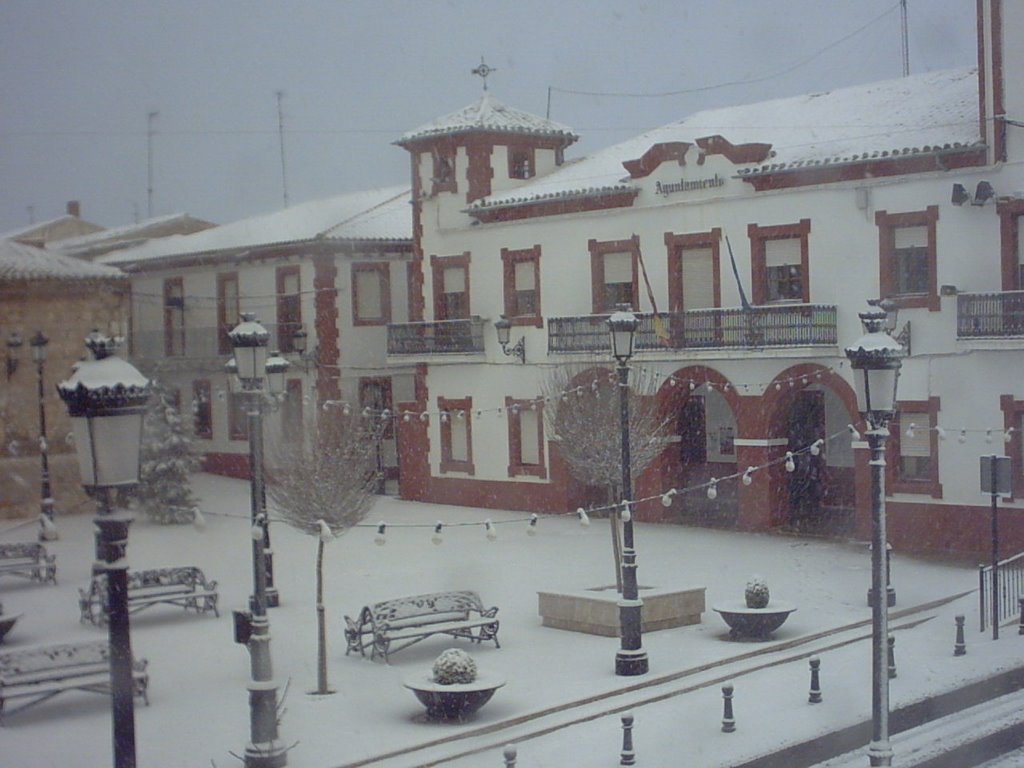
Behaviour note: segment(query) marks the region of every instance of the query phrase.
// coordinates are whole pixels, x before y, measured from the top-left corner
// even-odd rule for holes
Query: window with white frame
[[[930,279],[930,260],[928,242],[928,226],[902,226],[894,228],[893,271],[894,290],[896,295],[928,294]]]
[[[803,294],[802,245],[800,238],[791,237],[788,238],[769,239],[764,242],[767,289],[766,293],[768,302],[789,301],[801,301]]]

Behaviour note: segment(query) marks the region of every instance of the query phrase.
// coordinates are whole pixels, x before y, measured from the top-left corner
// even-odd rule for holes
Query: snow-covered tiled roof
[[[693,142],[697,139],[719,134],[733,144],[768,143],[773,149],[768,165],[756,164],[737,170],[741,175],[865,159],[876,156],[974,146],[981,141],[978,120],[978,93],[977,70],[973,67],[924,74],[841,89],[738,106],[701,111],[685,119],[649,131],[563,167],[553,173],[511,190],[477,201],[469,210],[510,206],[543,200],[610,192],[634,186],[621,163],[641,157],[652,145],[670,142]]]
[[[151,218],[135,223],[110,228],[87,234],[47,243],[48,248],[69,252],[87,249],[96,245],[121,240],[144,239],[150,232],[176,224],[196,228],[209,228],[213,224],[195,218],[186,213],[176,213]]]
[[[12,240],[0,239],[0,280],[92,280],[99,279],[104,280],[126,278],[125,274],[115,267],[100,265],[78,259],[74,257],[19,243]]]
[[[412,216],[409,204],[411,191],[406,185],[387,188],[363,191],[308,202],[268,214],[249,218],[187,235],[177,235],[150,240],[138,246],[100,257],[97,261],[108,264],[132,264],[158,259],[230,251],[242,248],[289,244],[329,237],[333,239],[388,240],[412,239]]]
[[[556,122],[509,107],[493,97],[489,92],[485,92],[480,100],[471,105],[423,125],[404,134],[394,143],[401,146],[430,136],[450,135],[483,130],[505,133],[554,136],[564,137],[567,143],[572,143],[579,137],[569,128]]]

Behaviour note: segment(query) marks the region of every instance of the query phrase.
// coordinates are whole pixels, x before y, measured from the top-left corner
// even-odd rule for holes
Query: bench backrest
[[[109,644],[104,641],[86,643],[66,644],[40,647],[0,654],[0,683],[11,684],[61,676],[54,671],[63,671],[70,674],[78,669],[101,670],[109,668]]]
[[[127,588],[129,593],[154,589],[180,586],[192,589],[197,584],[206,584],[205,576],[198,567],[190,566],[180,567],[134,571],[129,571],[127,575]],[[92,587],[93,591],[105,594],[107,590],[107,578],[105,572],[93,576]]]
[[[0,544],[0,559],[23,559],[35,561],[39,561],[45,559],[47,553],[44,546],[36,542],[16,542]]]
[[[392,623],[406,619],[424,616],[437,616],[451,618],[466,618],[470,612],[483,612],[482,602],[478,594],[472,591],[451,591],[453,592],[434,593],[411,596],[380,602],[369,607],[374,623]]]

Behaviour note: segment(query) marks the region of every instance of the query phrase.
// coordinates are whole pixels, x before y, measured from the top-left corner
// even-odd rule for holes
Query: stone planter
[[[413,691],[419,701],[426,706],[426,717],[431,720],[464,720],[490,700],[497,689],[505,685],[504,679],[478,672],[476,681],[469,683],[443,685],[435,682],[430,672],[415,675],[404,680],[403,685]]]
[[[538,604],[543,626],[610,637],[619,635],[619,596],[613,585],[571,592],[538,592]],[[638,593],[642,601],[642,629],[643,633],[700,623],[705,607],[705,587],[676,590],[641,586]]]
[[[746,639],[767,640],[775,630],[781,627],[791,613],[797,610],[794,605],[785,601],[773,600],[766,608],[748,608],[744,601],[727,602],[712,607],[719,614],[730,628],[730,639]]]

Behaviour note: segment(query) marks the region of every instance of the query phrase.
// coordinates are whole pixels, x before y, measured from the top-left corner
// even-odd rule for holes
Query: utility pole
[[[155,110],[149,112],[147,116],[148,120],[147,133],[147,189],[148,211],[148,218],[154,217],[153,202],[153,139],[155,132],[155,121],[159,113]]]
[[[908,77],[910,73],[909,54],[908,23],[908,17],[907,0],[901,0],[900,4],[901,18],[902,63],[903,69],[903,76]]]
[[[284,94],[282,90],[276,91],[278,114],[280,155],[282,174],[283,203],[285,208],[289,207],[289,199],[287,187],[286,160],[285,155],[284,132],[284,120],[282,103]]]

